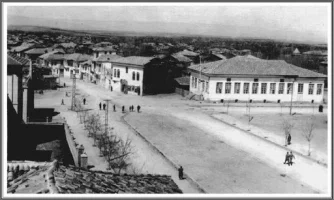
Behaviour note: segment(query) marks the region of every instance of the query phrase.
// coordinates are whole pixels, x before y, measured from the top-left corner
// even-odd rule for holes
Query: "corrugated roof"
[[[148,57],[134,56],[130,56],[128,57],[123,57],[113,60],[112,62],[116,63],[129,64],[136,65],[140,65],[140,66],[148,64],[154,57]]]
[[[103,51],[116,51],[112,46],[108,46],[106,47],[101,47],[93,48],[93,51],[100,51],[98,52]]]
[[[103,62],[110,62],[114,60],[122,57],[123,56],[116,55],[106,54],[108,55],[104,54],[102,55],[101,55],[97,58],[96,58],[92,61]]]
[[[174,79],[178,84],[188,86],[186,85],[190,85],[190,77],[189,76],[185,76],[183,77],[179,77]]]
[[[72,54],[70,54],[66,56],[65,57],[66,60],[72,60],[78,62],[80,62],[90,60],[92,59],[92,56],[86,54],[74,53]]]
[[[17,56],[13,54],[9,54],[8,52],[7,57],[7,65],[16,65],[14,66],[21,65],[25,65],[25,66],[29,65],[30,60],[22,57]]]
[[[230,59],[211,62],[199,65],[194,65],[189,67],[189,69],[200,71],[201,68],[203,73],[217,75],[268,75],[290,76],[309,77],[327,77],[322,74],[314,72],[289,64],[282,60],[265,60],[259,59],[249,58],[242,56],[237,56]]]
[[[193,61],[189,58],[185,56],[180,53],[174,53],[176,54],[172,54],[171,57],[172,57],[179,61],[180,62],[191,62]]]
[[[7,193],[23,193],[27,194],[32,193],[75,193],[79,194],[88,193],[103,193],[105,194],[120,193],[136,194],[141,193],[146,194],[183,193],[172,179],[171,176],[146,174],[132,175],[123,174],[119,175],[108,172],[86,170],[69,165],[69,166],[58,165],[56,161],[49,163],[39,163],[29,161],[31,162],[9,162],[8,164],[7,177],[12,177],[12,180],[8,180]]]

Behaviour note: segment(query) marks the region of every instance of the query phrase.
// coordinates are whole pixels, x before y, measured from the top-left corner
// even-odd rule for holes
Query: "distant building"
[[[112,55],[116,55],[116,51],[113,47],[109,46],[105,47],[101,47],[93,48],[93,52],[94,58],[98,58],[101,55],[106,55],[110,54]]]
[[[296,55],[301,55],[301,54],[298,48],[297,48],[293,51],[292,55],[298,56]]]
[[[318,103],[322,102],[324,93],[324,85],[325,75],[304,69],[287,63],[281,60],[264,60],[238,56],[233,58],[199,65],[194,65],[189,67],[191,72],[190,81],[190,92],[194,94],[202,96],[205,100],[218,101],[233,101],[237,100],[242,101],[259,101],[286,102],[291,101],[305,102],[309,102],[313,101]]]

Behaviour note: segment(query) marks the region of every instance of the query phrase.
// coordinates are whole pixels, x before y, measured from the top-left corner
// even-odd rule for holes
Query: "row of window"
[[[193,88],[197,88],[197,84],[198,80],[200,84],[199,86],[202,92],[204,92],[204,90],[207,94],[209,91],[209,82],[207,81],[203,81],[205,80],[198,79],[194,77],[192,77],[192,86]]]
[[[137,72],[132,72],[132,80],[136,80],[139,81],[140,79],[140,73],[139,72],[135,73]],[[120,78],[120,69],[114,69],[114,77]],[[128,73],[128,68],[126,68],[126,73]]]
[[[252,83],[252,91],[251,89],[252,94],[258,94],[259,88],[259,83]],[[217,82],[216,85],[216,93],[218,94],[222,93],[223,83],[221,82]],[[226,82],[225,85],[225,94],[229,94],[231,93],[231,89],[232,83],[230,82]],[[241,91],[240,90],[241,83],[235,82],[234,85],[234,93],[238,95]],[[250,83],[244,83],[243,92],[243,94],[249,94],[250,88]],[[270,88],[269,93],[272,94],[276,94],[276,83],[270,83]],[[278,94],[284,94],[284,87],[285,83],[278,83]],[[261,83],[261,94],[266,94],[267,92],[267,83]],[[316,84],[309,84],[308,92],[309,96],[314,94],[314,85]],[[317,84],[317,88],[316,92],[317,96],[322,94],[322,84]],[[292,87],[292,83],[287,83],[287,93],[285,94],[291,94]],[[303,93],[303,85],[305,84],[298,84],[298,93],[301,94]],[[196,85],[196,81],[194,84]]]

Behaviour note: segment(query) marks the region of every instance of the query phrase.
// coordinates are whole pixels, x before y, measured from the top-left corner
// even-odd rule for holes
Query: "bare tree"
[[[96,141],[98,133],[99,134],[101,134],[102,130],[102,127],[100,119],[100,115],[98,114],[90,114],[92,115],[88,115],[86,122],[86,128],[88,132],[88,137],[93,137],[94,141],[94,146],[96,145]]]
[[[316,127],[315,124],[315,120],[313,115],[311,118],[310,116],[310,119],[306,121],[305,125],[304,125],[302,134],[307,141],[308,143],[308,156],[311,156],[311,142],[314,137],[314,131]]]
[[[285,142],[285,146],[287,146],[288,142],[288,137],[291,133],[292,129],[294,126],[289,120],[285,119],[284,118],[282,125],[282,129],[284,130]]]

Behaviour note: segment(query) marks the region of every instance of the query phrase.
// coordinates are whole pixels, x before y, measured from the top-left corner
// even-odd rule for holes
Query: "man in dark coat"
[[[122,111],[124,114],[125,109],[124,105],[123,107],[122,105]]]
[[[114,103],[113,107],[113,111],[116,112],[116,107]]]
[[[291,150],[290,152],[289,159],[289,163],[287,164],[292,165],[293,163],[293,161],[291,160],[295,159],[295,157],[292,152]]]
[[[100,111],[101,109],[101,105],[102,105],[100,101],[99,106]]]
[[[105,110],[106,106],[106,104],[103,104],[103,110]]]
[[[289,156],[290,158],[289,152],[287,152],[285,157],[285,161],[284,163],[285,165],[288,161],[288,166],[289,164]]]
[[[61,105],[64,105],[64,100],[62,99]]]
[[[291,143],[291,134],[289,134],[287,139],[288,143],[289,146]]]
[[[181,180],[184,179],[183,176],[183,168],[181,165],[180,168],[178,170],[179,179]]]
[[[85,97],[83,100],[83,104],[85,105],[86,101]]]
[[[140,106],[138,104],[137,109],[138,114],[140,111]]]
[[[64,87],[66,87],[66,84],[64,82]]]

